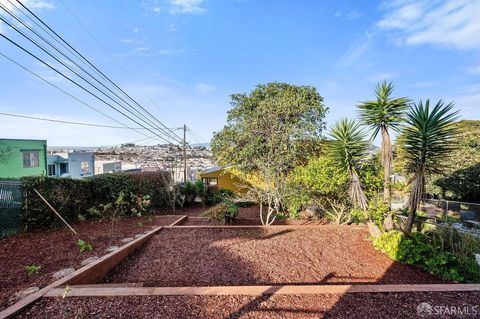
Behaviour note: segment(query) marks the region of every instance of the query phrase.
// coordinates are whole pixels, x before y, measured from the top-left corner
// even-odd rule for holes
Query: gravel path
[[[479,311],[480,293],[471,293],[390,293],[331,295],[317,295],[295,296],[276,295],[252,296],[168,296],[134,297],[90,298],[43,299],[16,318],[159,318],[203,318],[207,319],[226,318],[253,318],[257,319],[278,318],[417,318],[417,307],[420,303],[427,302],[435,309],[440,310],[442,306],[468,311],[464,316],[444,315],[434,315],[428,317],[435,318],[478,318]]]
[[[290,284],[363,283],[440,283],[442,280],[415,267],[395,262],[373,248],[365,228],[344,226],[323,226],[316,228],[239,229],[173,229],[163,230],[143,247],[114,269],[104,281],[113,283],[132,282],[144,283],[145,286],[201,286]]]
[[[6,238],[0,240],[0,267],[1,271],[0,282],[0,310],[10,305],[16,301],[12,295],[21,290],[31,286],[43,287],[54,281],[52,277],[53,273],[63,268],[72,267],[76,269],[80,268],[80,262],[89,257],[96,255],[100,257],[106,254],[105,249],[113,245],[122,246],[120,239],[150,230],[155,226],[168,225],[178,219],[178,216],[145,216],[119,219],[115,229],[111,229],[110,223],[101,221],[86,221],[72,225],[79,235],[75,235],[65,228],[53,231],[22,234]],[[82,239],[93,245],[93,251],[80,253],[77,243],[78,239]],[[37,275],[28,276],[24,267],[34,263],[42,267]]]

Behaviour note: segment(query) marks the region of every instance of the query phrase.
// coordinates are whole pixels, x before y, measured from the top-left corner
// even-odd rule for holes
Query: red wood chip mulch
[[[0,311],[16,301],[12,295],[17,292],[28,287],[36,286],[41,288],[53,282],[52,274],[63,268],[72,267],[76,269],[80,268],[80,261],[92,256],[102,256],[106,254],[105,249],[113,245],[122,246],[120,239],[150,230],[155,226],[168,225],[178,219],[180,216],[146,216],[120,219],[117,223],[115,230],[111,230],[110,223],[102,221],[86,221],[72,225],[79,235],[75,235],[66,228],[45,232],[38,232],[22,234],[6,238],[0,240],[0,267],[1,271],[0,282]],[[80,253],[77,243],[79,238],[93,245],[93,251]],[[28,276],[25,267],[32,264],[40,265],[41,269],[38,274]]]

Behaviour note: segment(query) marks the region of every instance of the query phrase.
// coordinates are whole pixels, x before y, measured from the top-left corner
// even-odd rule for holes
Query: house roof
[[[216,166],[209,168],[202,172],[201,174],[207,174],[220,171],[224,169],[224,167]]]

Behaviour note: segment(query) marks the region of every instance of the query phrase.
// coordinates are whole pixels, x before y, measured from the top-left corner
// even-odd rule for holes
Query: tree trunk
[[[410,233],[412,231],[414,220],[416,216],[416,212],[420,204],[421,199],[424,191],[424,186],[425,182],[424,171],[422,168],[416,175],[408,203],[408,207],[409,211],[407,222],[405,230],[406,233]]]
[[[350,189],[350,198],[354,206],[363,210],[365,210],[364,211],[368,209],[368,204],[367,199],[358,176],[354,171],[349,172],[351,176]]]
[[[384,189],[383,194],[384,202],[390,204],[390,180],[392,163],[393,159],[393,155],[390,138],[387,128],[382,128],[381,131],[382,138],[381,143],[381,149],[382,163],[384,170]]]

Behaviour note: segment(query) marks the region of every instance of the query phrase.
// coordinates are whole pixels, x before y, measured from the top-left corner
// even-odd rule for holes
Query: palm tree
[[[390,201],[390,189],[389,185],[392,167],[393,155],[390,136],[389,129],[397,130],[399,125],[402,120],[410,102],[408,98],[403,97],[397,98],[390,98],[394,88],[393,83],[384,81],[384,82],[377,84],[375,91],[376,96],[376,100],[362,102],[358,105],[361,121],[366,125],[373,129],[372,140],[381,132],[381,154],[382,164],[384,168],[384,191],[383,195],[385,203]]]
[[[329,150],[330,150],[330,154],[338,164],[340,168],[345,170],[351,177],[349,194],[352,204],[356,207],[366,210],[368,207],[367,199],[358,176],[357,168],[358,168],[361,160],[364,159],[369,144],[366,138],[366,136],[360,125],[357,121],[343,118],[337,121],[330,130],[330,136],[332,140]]]
[[[424,105],[421,100],[420,102],[411,106],[410,111],[407,115],[406,122],[399,140],[405,160],[405,168],[407,173],[411,174],[413,183],[411,192],[408,203],[409,214],[405,231],[409,233],[412,229],[414,218],[424,192],[426,175],[440,173],[444,167],[443,163],[455,147],[453,138],[456,133],[453,124],[457,117],[458,112],[452,112],[454,104],[450,103],[446,105],[441,100],[430,110],[430,102],[427,98]]]

